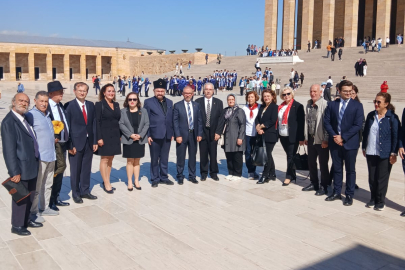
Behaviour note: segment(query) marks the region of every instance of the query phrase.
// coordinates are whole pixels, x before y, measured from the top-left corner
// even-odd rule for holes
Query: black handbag
[[[267,154],[264,140],[265,139],[261,138],[262,143],[260,146],[259,141],[259,140],[257,137],[256,141],[256,145],[255,145],[251,155],[252,160],[252,164],[255,166],[257,166],[261,167],[266,165],[267,161]]]
[[[304,150],[305,154],[300,154],[300,150],[301,146],[300,145],[297,152],[294,156],[292,161],[295,164],[296,170],[309,171],[308,160],[308,156],[305,149],[305,145],[304,148]]]
[[[9,193],[12,197],[13,200],[17,203],[21,202],[21,201],[30,196],[30,193],[26,187],[21,182],[16,183],[12,181],[11,182],[11,178],[7,178],[2,184],[9,192]]]

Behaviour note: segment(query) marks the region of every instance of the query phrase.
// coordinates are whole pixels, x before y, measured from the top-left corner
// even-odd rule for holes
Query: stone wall
[[[64,71],[64,55],[60,54],[53,54],[52,57],[52,68],[56,68],[56,79],[59,80],[65,80]]]
[[[187,68],[189,62],[191,59],[192,65],[201,65],[205,64],[205,57],[206,53],[201,52],[199,53],[189,53],[175,54],[150,56],[130,57],[129,60],[130,74],[119,74],[124,75],[136,76],[140,75],[142,71],[146,74],[154,75],[155,74],[161,74],[175,70],[176,63],[182,64],[183,70]],[[216,61],[217,55],[215,54],[209,54],[208,62]]]
[[[3,67],[3,80],[10,80],[10,72],[9,55],[11,54],[7,53],[0,53],[0,67]]]
[[[86,57],[86,67],[88,71],[88,77],[86,78],[90,79],[94,76],[99,75],[101,74],[96,74],[96,56],[88,55]]]
[[[39,68],[39,76],[38,80],[47,80],[47,72],[46,59],[47,55],[45,54],[35,54],[34,57],[34,64],[35,68]]]
[[[16,53],[15,56],[15,66],[17,67],[21,67],[22,71],[21,72],[21,80],[27,80],[29,79],[28,60],[28,53]],[[18,73],[17,76],[19,76]]]

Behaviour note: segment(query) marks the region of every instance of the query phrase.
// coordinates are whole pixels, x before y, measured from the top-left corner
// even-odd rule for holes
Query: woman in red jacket
[[[384,81],[380,88],[381,90],[381,92],[386,93],[387,93],[387,91],[389,88],[387,82],[388,81]]]

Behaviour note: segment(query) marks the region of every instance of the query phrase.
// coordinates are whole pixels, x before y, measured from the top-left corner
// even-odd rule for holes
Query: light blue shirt
[[[21,85],[18,85],[18,90],[16,91],[20,93],[25,91],[23,84],[19,84]]]
[[[46,115],[39,110],[34,106],[29,112],[33,117],[33,128],[36,134],[39,150],[40,156],[40,160],[46,162],[51,162],[56,160],[55,145],[54,131],[52,122],[50,118],[50,114],[49,111]]]
[[[62,109],[61,108],[62,116],[60,116],[57,106],[59,105],[56,103],[51,99],[49,99],[49,102],[48,107],[49,105],[52,112],[54,119],[54,120],[61,121],[62,121],[61,117],[63,117],[63,120],[66,125],[68,132],[70,132],[66,117],[65,116]],[[59,142],[65,142],[69,139],[68,138],[64,138],[64,132],[61,132],[61,140],[60,138]]]
[[[385,116],[380,119],[378,119],[378,115],[376,111],[375,114],[373,125],[371,126],[368,138],[366,151],[366,155],[374,155],[379,156],[380,154],[379,132],[379,125],[381,124],[381,120],[386,117]]]

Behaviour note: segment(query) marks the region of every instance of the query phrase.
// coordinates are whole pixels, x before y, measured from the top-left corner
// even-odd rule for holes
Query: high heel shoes
[[[111,194],[115,193],[114,192],[114,188],[110,189],[112,190],[108,190],[105,188],[105,184],[103,183],[102,182],[103,186],[103,189],[106,193]]]
[[[294,178],[290,180],[291,181],[287,183],[283,182],[282,186],[287,186],[292,182],[294,181],[296,184],[296,178]]]

